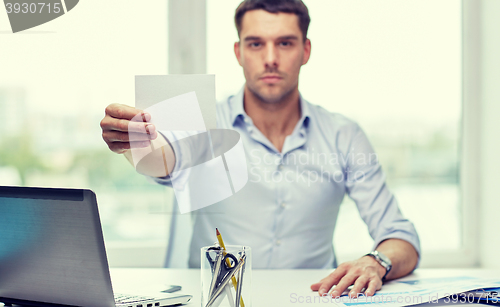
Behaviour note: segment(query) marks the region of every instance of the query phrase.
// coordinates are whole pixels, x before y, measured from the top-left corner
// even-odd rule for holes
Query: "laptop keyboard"
[[[115,304],[133,304],[134,306],[135,307],[137,303],[140,303],[154,300],[154,298],[152,297],[148,297],[132,295],[119,294],[115,294]],[[152,306],[154,305],[152,304],[148,304],[147,306]],[[158,302],[155,306],[159,306]],[[144,307],[146,307],[146,306],[145,304]]]

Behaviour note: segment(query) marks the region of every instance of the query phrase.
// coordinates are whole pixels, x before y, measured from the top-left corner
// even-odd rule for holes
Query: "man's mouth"
[[[267,75],[262,77],[259,79],[266,83],[271,84],[277,83],[278,82],[282,80],[282,77],[281,77],[277,75]]]

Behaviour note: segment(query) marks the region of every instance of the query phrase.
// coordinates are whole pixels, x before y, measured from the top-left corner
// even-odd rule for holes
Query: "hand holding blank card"
[[[175,166],[169,175],[179,207],[180,213],[187,213],[210,205],[229,197],[240,190],[248,180],[248,174],[245,155],[241,138],[237,131],[226,129],[216,129],[215,107],[215,79],[213,75],[165,75],[163,76],[136,76],[136,107],[151,115],[150,123],[154,124],[156,128],[169,142],[175,154]],[[153,146],[144,148],[131,148],[133,163],[136,168],[150,154],[157,151],[165,152],[164,148],[157,148]],[[155,167],[167,169],[166,159],[156,161]],[[140,113],[131,122],[143,121]],[[134,142],[132,133],[129,140]]]

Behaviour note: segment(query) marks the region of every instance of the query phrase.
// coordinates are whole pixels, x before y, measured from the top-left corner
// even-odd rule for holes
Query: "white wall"
[[[479,226],[480,224],[480,266],[491,268],[500,268],[500,246],[499,242],[500,232],[500,128],[499,120],[500,114],[500,0],[482,0],[480,10],[481,15],[480,60],[480,102],[481,114],[482,118],[480,127],[481,131],[481,151],[480,160],[481,174],[480,178],[481,184],[480,192],[481,200]]]

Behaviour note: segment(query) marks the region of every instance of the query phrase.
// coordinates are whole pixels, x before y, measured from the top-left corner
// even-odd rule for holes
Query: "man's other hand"
[[[367,296],[372,296],[376,291],[381,289],[382,283],[382,279],[386,271],[375,259],[370,256],[365,256],[357,260],[343,263],[328,276],[317,283],[311,285],[311,289],[318,292],[320,296],[326,295],[335,284],[336,286],[330,294],[334,298],[339,297],[349,286],[354,285],[349,294],[350,298],[355,298],[365,289],[364,294]]]
[[[154,125],[148,122],[151,120],[151,115],[140,110],[123,104],[111,104],[105,108],[105,116],[100,123],[102,130],[102,136],[111,151],[121,154],[127,152],[133,145],[133,148],[142,148],[150,146],[150,140],[153,140],[157,138],[157,132]],[[139,121],[134,120],[131,124],[131,120],[138,114],[142,115],[135,118]],[[135,140],[130,143],[129,139]]]

